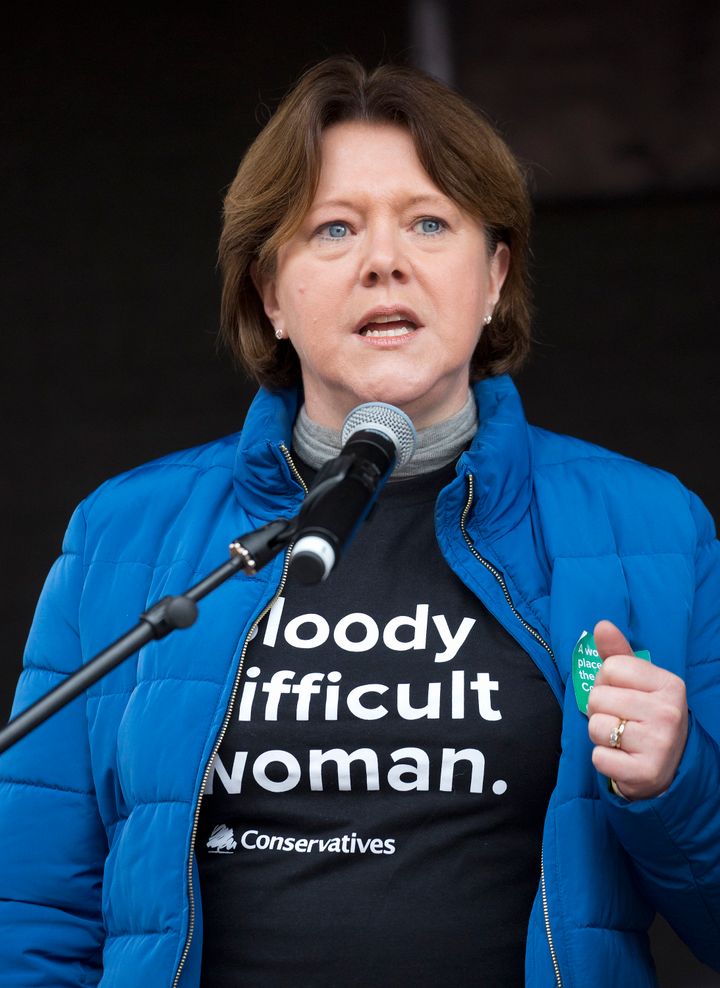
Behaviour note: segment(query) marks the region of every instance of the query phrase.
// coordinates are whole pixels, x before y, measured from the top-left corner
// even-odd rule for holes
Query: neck
[[[473,393],[469,390],[466,402],[460,411],[448,419],[418,431],[415,453],[410,461],[394,471],[391,480],[397,480],[437,470],[456,459],[477,431],[478,422],[476,405]],[[296,420],[293,432],[293,448],[301,459],[314,469],[318,469],[328,460],[338,455],[341,449],[341,432],[315,423],[307,414],[303,405]]]

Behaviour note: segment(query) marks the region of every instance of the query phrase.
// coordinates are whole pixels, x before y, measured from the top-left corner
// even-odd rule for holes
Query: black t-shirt
[[[341,563],[324,584],[306,588],[291,578],[250,644],[232,717],[203,801],[197,843],[204,921],[203,988],[235,986],[349,986],[524,985],[525,932],[539,876],[542,825],[559,757],[560,708],[535,663],[448,567],[435,541],[433,509],[438,492],[452,477],[451,467],[435,473],[389,484]]]

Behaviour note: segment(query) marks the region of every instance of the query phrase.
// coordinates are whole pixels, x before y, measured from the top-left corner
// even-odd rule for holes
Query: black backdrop
[[[3,99],[2,201],[3,368],[2,595],[3,657],[0,676],[2,711],[6,715],[34,602],[74,504],[106,477],[151,457],[238,429],[253,390],[215,349],[219,285],[214,263],[222,197],[244,148],[299,70],[326,54],[350,51],[372,65],[381,59],[424,60],[417,16],[433,4],[367,2],[360,8],[313,2],[265,10],[249,3],[202,14],[158,10],[137,20],[122,12],[46,14],[8,26],[0,65]],[[530,145],[537,197],[533,266],[538,310],[535,357],[518,381],[531,419],[541,425],[582,436],[677,473],[720,515],[720,484],[715,367],[720,350],[716,333],[720,193],[706,171],[664,181],[617,183],[612,160],[564,197],[561,183],[543,180],[559,174],[561,128]],[[526,46],[508,44],[507,25],[525,10],[536,18],[538,4],[520,3],[493,12],[493,31],[505,30],[502,59],[483,31],[483,5],[469,4],[462,24],[452,4],[437,43],[455,66],[455,80],[523,147],[523,120],[558,119],[558,108],[573,97],[562,78],[539,99]],[[662,926],[654,935],[664,986],[720,985],[720,980],[693,963]],[[590,29],[584,56],[601,69],[615,57]],[[542,5],[544,30],[552,41],[553,11],[562,27],[565,4]],[[482,79],[474,54],[484,46],[494,54],[492,78]],[[602,144],[603,126],[593,129],[589,104],[587,130]],[[526,96],[517,106],[501,99],[518,90]],[[631,58],[626,67],[628,92],[634,84]],[[706,8],[687,4],[693,17]],[[485,91],[503,107],[483,101]]]

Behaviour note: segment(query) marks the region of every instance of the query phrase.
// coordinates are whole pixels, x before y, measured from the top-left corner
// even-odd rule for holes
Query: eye
[[[347,224],[341,221],[334,221],[320,227],[317,232],[321,236],[330,239],[336,240],[345,238],[349,232],[349,228]]]
[[[427,235],[434,235],[443,232],[446,228],[444,221],[436,217],[426,217],[416,221],[415,228],[421,233]]]

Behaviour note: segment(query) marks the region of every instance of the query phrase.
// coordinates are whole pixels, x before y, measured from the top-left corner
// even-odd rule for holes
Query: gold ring
[[[610,747],[617,749],[621,747],[622,736],[624,732],[627,721],[621,718],[615,728],[610,732],[609,741]]]

